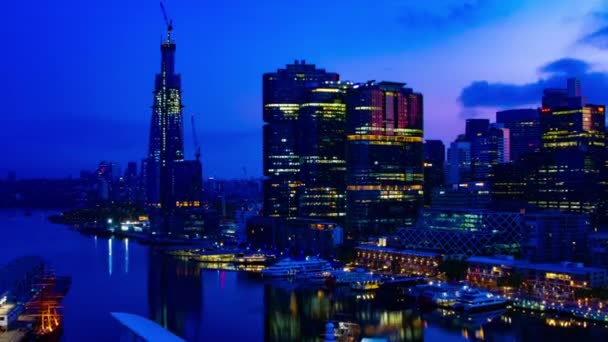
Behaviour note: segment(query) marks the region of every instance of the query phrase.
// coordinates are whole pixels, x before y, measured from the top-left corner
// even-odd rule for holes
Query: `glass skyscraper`
[[[540,117],[541,135],[541,152],[532,156],[525,161],[525,172],[527,176],[530,196],[530,203],[539,207],[578,213],[593,213],[602,195],[601,176],[604,162],[605,140],[605,106],[586,104],[580,92],[580,83],[575,80],[568,80],[568,89],[547,89],[544,93]]]
[[[299,178],[300,166],[300,155],[298,149],[298,120],[300,108],[309,89],[326,81],[339,81],[339,74],[327,72],[323,69],[317,69],[314,64],[307,64],[302,60],[271,73],[263,74],[263,118],[265,123],[263,127],[263,170],[265,178],[263,183],[264,195],[263,216],[288,218],[297,216],[299,208],[299,196],[302,183]]]
[[[325,82],[317,86],[311,88],[305,95],[299,111],[298,128],[300,163],[300,175],[299,179],[302,183],[299,199],[299,216],[306,217],[320,218],[337,222],[342,222],[345,215],[346,166],[345,155],[345,131],[346,109],[345,99],[348,89],[352,86],[348,83],[332,82]]]
[[[467,141],[465,135],[459,135],[455,141],[451,143],[447,153],[447,159],[446,178],[447,184],[455,184],[467,182],[471,181],[471,143]]]
[[[445,160],[445,144],[440,140],[425,140],[423,149],[424,151],[424,205],[430,205],[431,194],[434,188],[438,188],[443,186],[445,182],[445,172],[444,168]]]
[[[414,92],[403,83],[389,82],[370,82],[354,86],[347,97],[347,115],[346,124],[347,146],[346,152],[347,174],[347,217],[346,226],[348,239],[390,232],[396,227],[412,225],[415,221],[422,203],[423,163],[422,125],[423,121],[422,95]]]
[[[514,161],[519,161],[524,155],[539,151],[540,147],[540,138],[541,134],[538,109],[513,109],[509,110],[500,111],[496,113],[496,122],[509,129],[510,135],[510,159]]]

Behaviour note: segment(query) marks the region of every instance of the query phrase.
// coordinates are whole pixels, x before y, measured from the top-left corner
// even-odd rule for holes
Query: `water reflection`
[[[124,270],[125,274],[128,274],[129,272],[129,240],[130,239],[126,238],[124,240]]]
[[[201,309],[203,305],[201,273],[199,266],[189,262],[175,259],[157,252],[151,249],[149,253],[148,272],[148,299],[150,319],[189,341],[202,341],[202,322]]]
[[[267,341],[318,341],[324,330],[325,322],[330,321],[356,323],[363,336],[381,336],[393,341],[423,341],[423,320],[412,309],[398,310],[388,310],[378,307],[370,300],[359,300],[343,291],[333,292],[327,292],[319,290],[298,290],[282,287],[267,285],[264,292],[266,309],[265,336]]]
[[[108,273],[111,277],[112,274],[113,264],[113,258],[112,245],[113,239],[111,236],[108,240]]]

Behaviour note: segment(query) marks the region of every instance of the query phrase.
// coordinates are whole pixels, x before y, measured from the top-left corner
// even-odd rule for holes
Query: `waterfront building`
[[[525,233],[523,214],[516,212],[503,212],[469,209],[440,208],[423,210],[418,225],[398,230],[399,242],[403,248],[421,250],[431,250],[444,255],[467,255],[465,256],[504,254],[516,254],[521,252],[521,246]]]
[[[345,129],[346,111],[345,96],[351,85],[348,83],[332,82],[323,83],[308,90],[305,94],[299,110],[298,129],[300,163],[299,180],[301,184],[299,200],[299,217],[317,218],[337,222],[343,222],[345,215],[346,172]]]
[[[466,140],[465,135],[460,135],[455,141],[451,143],[447,153],[447,172],[446,179],[448,185],[469,182],[471,179],[471,143]]]
[[[333,222],[329,222],[316,219],[304,218],[287,219],[257,216],[250,218],[247,222],[247,240],[253,248],[261,248],[265,250],[273,250],[278,253],[284,253],[288,255],[310,256],[315,255],[332,256],[336,247],[342,245],[343,241],[343,232],[342,228]]]
[[[441,256],[439,253],[423,251],[418,251],[371,245],[358,245],[355,250],[356,257],[355,264],[374,270],[383,271],[389,271],[395,274],[400,274],[420,276],[433,276],[437,275],[439,265],[441,261]]]
[[[525,155],[531,153],[540,151],[540,139],[541,135],[539,113],[539,109],[512,109],[510,110],[498,111],[496,114],[496,123],[500,124],[509,129],[510,135],[510,160],[517,162]]]
[[[306,64],[305,60],[300,61],[295,60],[294,64],[289,64],[283,69],[279,69],[275,72],[263,74],[263,170],[265,178],[263,183],[264,203],[263,215],[270,217],[297,217],[299,208],[298,201],[300,188],[302,184],[299,178],[300,166],[300,157],[298,149],[298,122],[300,107],[310,87],[328,81],[339,81],[339,74],[327,72],[323,69],[319,69],[313,64]]]
[[[440,140],[425,140],[423,147],[424,155],[424,202],[425,206],[431,205],[431,195],[434,189],[441,187],[445,184],[445,144]]]
[[[347,214],[346,219],[347,237],[350,241],[360,237],[387,233],[401,226],[413,225],[422,205],[423,165],[422,122],[423,110],[422,95],[406,87],[404,83],[371,81],[364,84],[355,85],[348,95],[346,127],[347,141]]]
[[[588,237],[591,231],[590,218],[585,215],[564,213],[557,211],[543,211],[539,212],[529,213],[525,214],[526,236],[526,240],[523,247],[525,256],[530,260],[534,262],[551,262],[574,261],[581,262],[586,260],[588,245]]]
[[[491,203],[490,184],[489,182],[470,182],[466,183],[454,184],[450,187],[445,187],[433,190],[431,201],[432,208],[443,208],[466,209],[485,209],[489,207]]]
[[[537,263],[501,257],[472,257],[468,259],[467,281],[476,286],[495,288],[515,274],[521,276],[522,284],[521,292],[543,300],[574,300],[577,289],[602,288],[608,284],[608,277],[607,270],[603,268],[587,267],[580,263],[565,262],[561,263]]]

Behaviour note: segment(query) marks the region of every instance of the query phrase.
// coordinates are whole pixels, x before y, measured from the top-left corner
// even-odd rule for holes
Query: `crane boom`
[[[170,38],[173,27],[172,24],[172,20],[169,19],[164,5],[162,1],[160,3],[161,10],[167,27],[167,33],[168,39],[170,42]]]
[[[199,160],[201,155],[200,148],[196,132],[195,121],[194,113],[192,113],[191,118],[191,122],[193,139],[195,151],[195,156],[197,160]]]

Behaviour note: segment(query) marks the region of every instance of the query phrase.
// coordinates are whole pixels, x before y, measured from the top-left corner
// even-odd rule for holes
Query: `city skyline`
[[[606,45],[602,39],[605,20],[600,2],[578,4],[539,2],[532,4],[513,2],[506,8],[497,2],[467,2],[458,7],[454,1],[445,1],[432,7],[410,7],[389,1],[378,13],[379,23],[367,25],[345,25],[366,18],[366,4],[343,12],[332,24],[323,22],[313,28],[304,22],[343,8],[338,4],[308,4],[276,6],[254,6],[245,2],[235,6],[168,2],[169,15],[176,21],[175,38],[179,45],[177,70],[184,75],[184,115],[196,114],[205,175],[231,178],[242,177],[245,166],[248,176],[261,176],[262,112],[260,74],[302,58],[319,67],[340,73],[342,79],[363,82],[372,78],[404,81],[425,94],[425,139],[442,139],[446,145],[464,130],[464,118],[476,113],[480,117],[493,119],[495,110],[537,106],[543,88],[560,85],[567,76],[579,76],[590,102],[607,103],[606,95],[600,93],[608,78],[602,71]],[[20,4],[9,4],[9,22],[1,29],[16,53],[2,56],[5,65],[10,65],[7,84],[11,84],[3,97],[8,115],[3,116],[2,123],[7,133],[5,163],[0,164],[2,175],[13,169],[19,178],[76,176],[79,170],[94,167],[99,160],[114,160],[125,166],[128,160],[139,161],[145,154],[149,123],[151,76],[158,68],[158,44],[164,24],[156,3],[134,4],[104,3],[94,9],[66,0],[29,10]],[[194,151],[190,129],[186,124],[184,141],[186,157],[192,158]],[[24,28],[18,24],[24,16],[36,16],[39,24]],[[233,10],[232,21],[220,21],[205,13],[223,13]],[[299,10],[302,16],[279,18],[277,12]],[[257,29],[252,38],[242,34],[252,24]],[[239,92],[225,91],[239,81]],[[395,32],[395,38],[383,36],[385,30]],[[276,33],[277,24],[286,29]],[[526,29],[533,33],[521,38]]]

